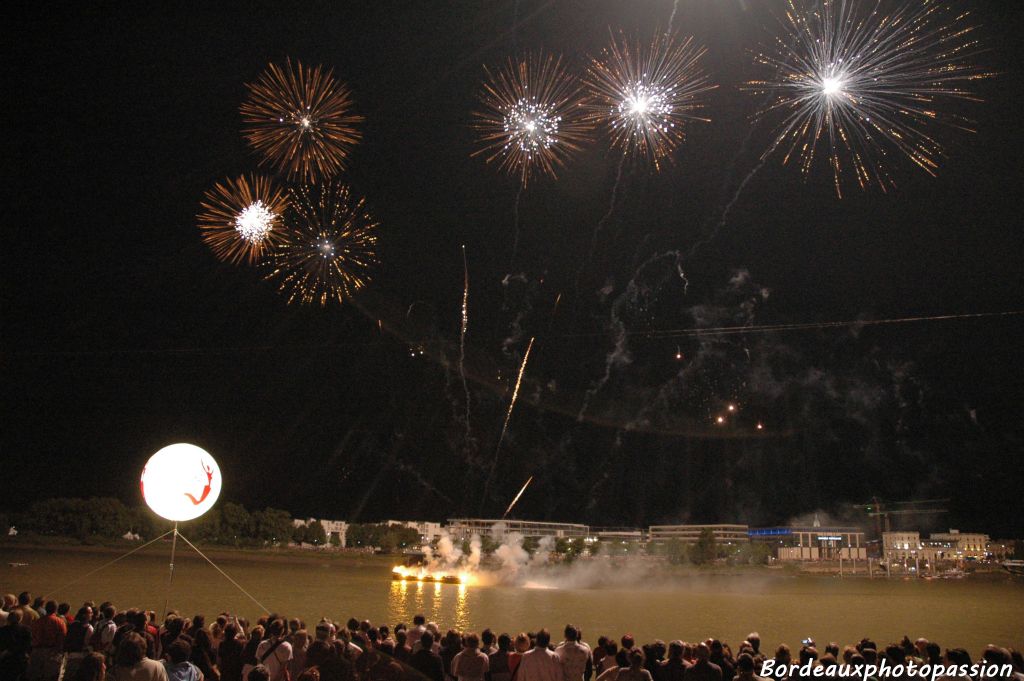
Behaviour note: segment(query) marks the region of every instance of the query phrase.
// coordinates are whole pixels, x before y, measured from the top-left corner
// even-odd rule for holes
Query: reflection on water
[[[389,566],[356,568],[314,555],[285,562],[238,554],[216,559],[223,569],[270,609],[314,623],[324,616],[342,621],[355,617],[377,623],[409,622],[420,613],[443,629],[480,630],[485,627],[512,633],[544,627],[559,631],[568,621],[581,626],[588,642],[603,634],[619,635],[628,630],[642,641],[675,639],[696,640],[713,636],[735,644],[756,629],[767,647],[783,642],[796,645],[806,637],[848,643],[869,635],[881,643],[925,636],[945,647],[965,646],[974,655],[987,643],[1021,647],[1020,613],[1024,611],[1024,579],[937,581],[796,577],[767,572],[749,576],[665,573],[637,575],[622,569],[619,582],[583,589],[576,580],[554,579],[544,574],[531,575],[531,589],[504,585],[481,586],[393,581]],[[75,606],[85,600],[110,600],[120,609],[131,607],[161,609],[166,585],[167,555],[134,554],[52,596]],[[112,552],[25,549],[4,546],[0,562],[0,581],[6,591],[48,593],[116,557]],[[176,559],[171,606],[185,613],[215,613],[226,609],[253,620],[263,613],[200,558],[187,553]],[[28,563],[28,568],[10,568],[10,563]]]

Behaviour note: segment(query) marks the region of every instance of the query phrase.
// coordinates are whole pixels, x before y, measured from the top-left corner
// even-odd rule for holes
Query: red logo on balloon
[[[191,501],[195,505],[197,506],[203,502],[209,494],[211,490],[212,472],[211,468],[201,463],[201,465],[207,477],[207,483],[204,487],[202,493],[198,499],[190,493],[184,493]]]

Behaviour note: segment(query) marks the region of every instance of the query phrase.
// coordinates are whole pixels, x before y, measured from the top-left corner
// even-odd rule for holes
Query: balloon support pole
[[[166,617],[168,610],[170,592],[173,580],[174,570],[174,563],[177,541],[179,534],[177,521],[175,521],[172,533],[172,543],[169,566],[169,574],[167,586],[165,593],[165,601],[162,615]]]

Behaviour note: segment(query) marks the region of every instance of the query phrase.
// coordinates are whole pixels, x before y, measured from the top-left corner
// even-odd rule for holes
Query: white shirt
[[[460,681],[482,681],[489,669],[489,661],[488,656],[476,649],[464,649],[453,658],[451,666],[451,674],[456,677]]]
[[[256,653],[257,664],[262,664],[267,667],[270,681],[280,681],[284,678],[285,673],[288,669],[288,663],[293,657],[291,644],[286,641],[282,641],[265,659],[263,659],[271,647],[275,645],[275,640],[269,639],[261,642],[257,648]]]
[[[562,662],[556,653],[545,648],[536,647],[523,654],[516,671],[517,681],[564,681]]]
[[[574,641],[565,641],[556,648],[555,653],[562,662],[565,681],[582,681],[588,662],[591,657],[591,649],[586,643]]]

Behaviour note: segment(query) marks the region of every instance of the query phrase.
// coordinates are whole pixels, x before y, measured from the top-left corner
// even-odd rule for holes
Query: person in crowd
[[[238,624],[230,621],[224,628],[223,639],[218,648],[218,665],[221,675],[221,681],[242,681],[243,653],[245,647]]]
[[[652,675],[645,667],[646,658],[644,652],[641,648],[634,647],[629,653],[628,659],[630,664],[629,668],[620,668],[616,681],[653,681]]]
[[[37,610],[31,606],[32,598],[30,592],[24,591],[18,595],[17,606],[22,610],[23,614],[22,623],[31,629],[34,622],[41,616]]]
[[[488,656],[489,660],[488,665],[487,681],[511,681],[512,677],[512,670],[510,664],[510,656],[513,652],[512,647],[512,640],[508,633],[502,633],[497,638],[495,651]]]
[[[762,677],[756,674],[754,657],[748,653],[741,653],[736,660],[735,668],[736,672],[735,681],[763,681]]]
[[[293,681],[298,677],[301,671],[307,668],[306,657],[310,642],[310,638],[305,628],[299,628],[291,634],[289,641],[292,645],[292,653],[293,657],[289,664],[290,675]]]
[[[247,681],[270,681],[270,672],[266,666],[260,664],[253,667],[247,674]]]
[[[255,653],[258,664],[263,665],[267,668],[270,677],[269,681],[286,681],[288,670],[288,664],[292,658],[292,646],[285,639],[285,622],[278,618],[269,622],[267,629],[267,638],[259,644]]]
[[[657,681],[682,681],[686,670],[691,666],[684,658],[684,645],[682,641],[678,640],[674,640],[669,643],[667,653],[667,658],[661,663],[658,673],[654,675]]]
[[[463,649],[452,658],[451,669],[451,675],[459,681],[483,681],[489,669],[489,660],[487,654],[480,650],[481,640],[477,634],[470,632],[463,637]]]
[[[684,681],[722,681],[722,671],[720,667],[710,661],[711,649],[707,644],[702,642],[696,646],[695,655],[695,662],[684,674]]]
[[[618,644],[612,638],[607,638],[604,648],[604,654],[602,657],[599,669],[599,673],[603,673],[613,668],[619,668]]]
[[[581,633],[575,625],[567,624],[564,629],[564,640],[556,647],[555,652],[563,667],[563,673],[565,681],[589,681],[593,673],[592,658],[592,652],[589,646],[581,640]]]
[[[121,639],[116,650],[112,672],[113,681],[169,681],[165,666],[160,662],[146,657],[146,640],[136,632],[130,632]]]
[[[515,674],[523,655],[530,650],[532,643],[529,635],[525,632],[521,632],[515,636],[513,644],[514,649],[509,658],[509,663],[510,671]]]
[[[629,656],[631,651],[636,645],[635,639],[632,634],[626,632],[620,639],[620,647],[615,656],[618,666],[624,668],[630,666]]]
[[[106,659],[103,654],[95,652],[91,652],[84,655],[78,664],[73,676],[71,676],[71,681],[105,681],[106,675]]]
[[[24,611],[21,607],[15,607],[8,613],[6,626],[0,628],[0,679],[19,679],[26,673],[32,644],[32,636],[30,628],[23,623]]]
[[[462,650],[462,638],[457,631],[450,629],[446,634],[442,643],[439,654],[444,664],[445,675],[445,679],[452,680],[455,678],[452,674],[451,669],[451,664],[455,656]]]
[[[419,642],[419,648],[413,653],[409,665],[428,681],[444,681],[444,666],[443,661],[438,653],[434,651],[434,638],[432,632],[424,631]]]
[[[200,669],[190,660],[194,647],[188,643],[187,637],[181,636],[172,642],[165,651],[165,659],[164,664],[167,675],[168,681],[203,681],[204,676]]]
[[[213,645],[212,637],[207,629],[197,629],[194,634],[191,654],[189,659],[202,673],[204,681],[220,681],[220,672],[215,660],[216,655]]]
[[[516,681],[564,681],[562,662],[556,653],[549,649],[550,641],[550,634],[546,628],[537,631],[534,648],[523,654],[516,671]]]
[[[412,650],[409,644],[408,633],[406,629],[396,627],[395,634],[395,651],[394,655],[397,660],[404,664],[408,664],[412,654]]]
[[[732,681],[735,674],[734,666],[731,657],[731,653],[723,643],[717,639],[713,639],[709,647],[711,652],[709,659],[711,663],[717,665],[722,671],[723,681]]]
[[[78,611],[68,628],[64,643],[64,651],[70,653],[82,653],[89,643],[94,629],[92,625],[93,612],[91,607],[84,605]]]
[[[31,626],[32,649],[30,655],[27,675],[29,679],[47,679],[56,677],[60,666],[60,656],[63,652],[65,639],[67,634],[67,625],[65,620],[57,614],[58,605],[54,600],[45,601],[44,610],[45,615],[36,619]]]

